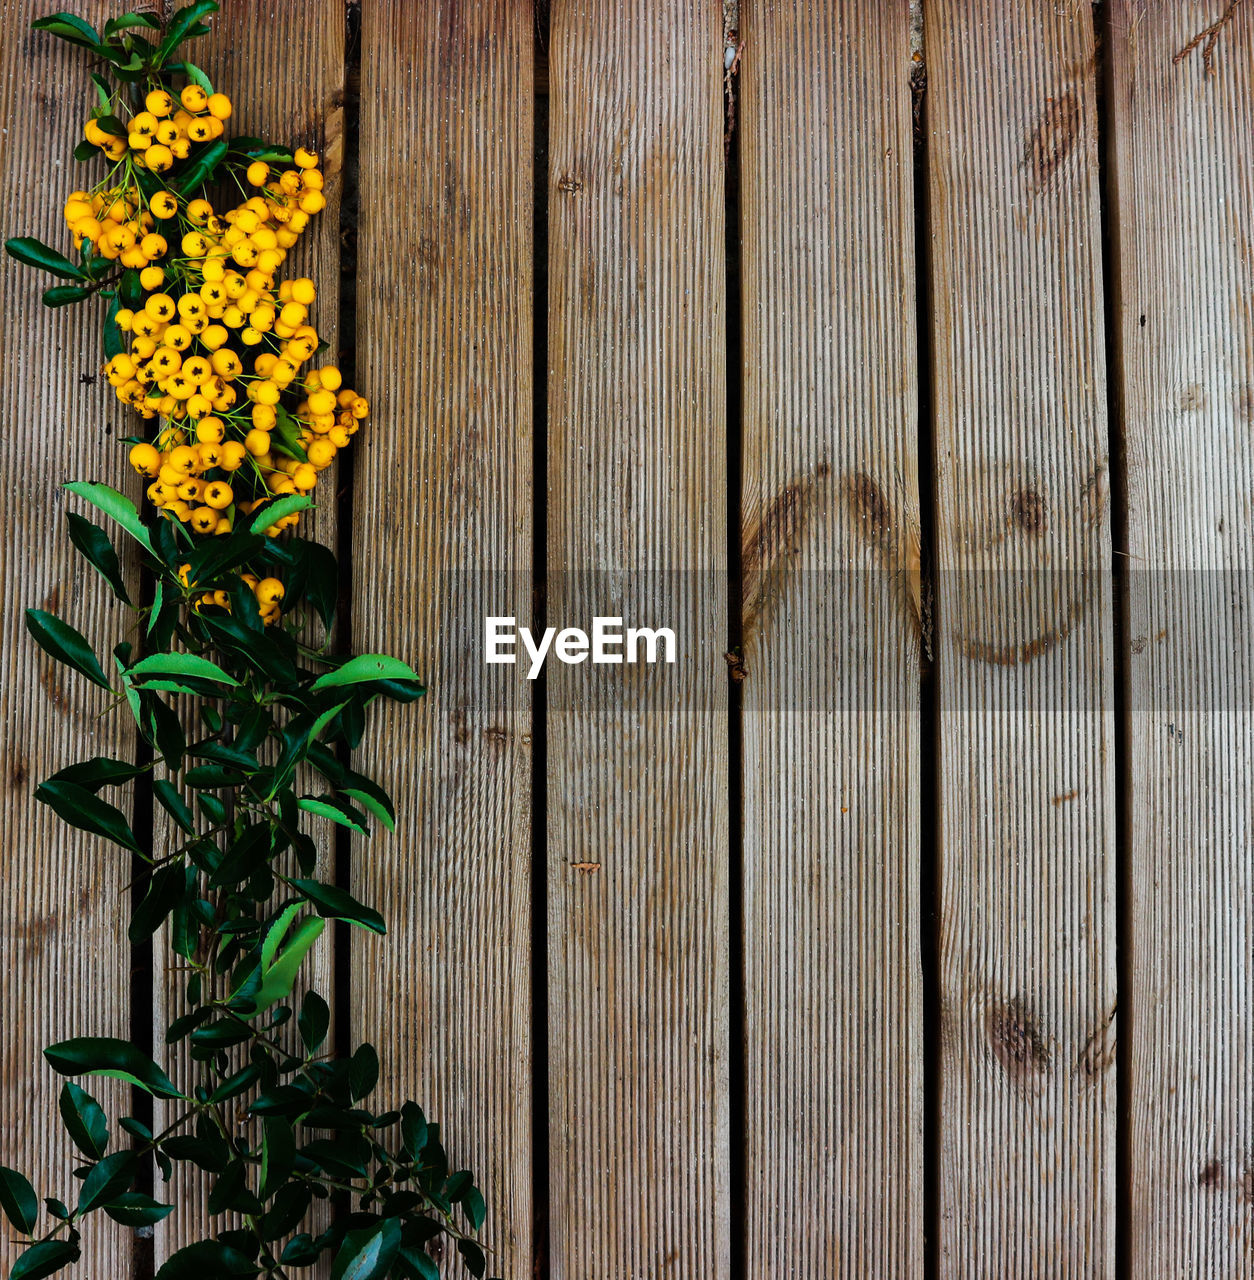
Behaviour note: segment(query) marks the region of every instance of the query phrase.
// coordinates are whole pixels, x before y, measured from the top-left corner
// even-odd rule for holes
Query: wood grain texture
[[[129,628],[131,617],[68,541],[63,482],[97,477],[138,496],[122,448],[105,430],[122,422],[121,406],[99,374],[103,304],[50,311],[40,305],[40,292],[55,281],[0,254],[0,368],[6,389],[4,423],[0,436],[0,531],[4,553],[0,566],[0,854],[7,883],[0,914],[0,1001],[5,1021],[0,1066],[0,1162],[30,1175],[40,1196],[77,1197],[70,1170],[81,1162],[57,1116],[60,1082],[40,1056],[48,1044],[83,1034],[129,1036],[128,854],[105,842],[72,830],[32,796],[36,785],[54,771],[97,754],[133,760],[136,740],[125,713],[100,717],[109,697],[46,657],[25,631],[25,608],[47,608],[78,628],[104,656]],[[6,237],[32,234],[68,254],[72,250],[61,207],[87,171],[68,156],[92,98],[86,57],[47,34],[29,32],[29,23],[47,9],[39,0],[6,1],[0,10],[0,224]],[[131,1233],[109,1222],[92,1224],[84,1239],[84,1270],[111,1276],[129,1264]],[[114,1119],[129,1102],[126,1088],[101,1080],[90,1087]],[[0,1231],[0,1271],[7,1275],[20,1251],[7,1220]],[[90,21],[107,15],[110,6],[92,3],[78,9]],[[112,796],[125,809],[130,791]]]
[[[1016,7],[942,0],[925,11],[938,547],[938,683],[941,1059],[939,1204],[941,1276],[1107,1277],[1114,1266],[1114,741],[1107,441],[1093,23],[1090,5],[1039,0]]]
[[[713,0],[657,5],[602,1],[553,5],[550,48],[548,622],[590,630],[593,615],[623,616],[625,626],[672,627],[678,635],[675,665],[548,666],[548,863],[551,1276],[557,1280],[725,1277],[729,1266],[728,1079],[728,847],[726,514],[725,299],[721,6]]]
[[[310,275],[319,290],[310,318],[334,351],[336,345],[340,278],[340,200],[342,187],[345,14],[343,0],[307,0],[298,7],[267,0],[225,0],[209,34],[188,51],[216,86],[232,99],[234,110],[228,125],[230,134],[259,136],[284,146],[305,146],[321,155],[327,204],[279,271],[279,279]],[[208,1217],[205,1201],[215,1179],[184,1165],[166,1192],[177,1211],[154,1233],[157,1265],[179,1247],[223,1229],[227,1219]],[[185,978],[163,928],[154,941],[154,1044],[161,1047],[169,1023],[185,1011]],[[334,467],[321,477],[315,497],[319,507],[302,518],[301,534],[335,546],[336,528],[335,494],[338,481]],[[328,931],[315,949],[298,985],[296,999],[310,984],[332,1002],[334,961],[332,932]],[[334,879],[334,826],[325,822],[309,828],[320,848],[319,878]],[[181,844],[184,839],[158,806],[153,817],[158,848]],[[243,198],[236,188],[223,188],[222,199],[234,203]],[[181,1053],[170,1065],[194,1068]],[[194,723],[195,708],[186,708],[184,723]]]
[[[1200,49],[1176,66],[1172,57],[1227,8],[1219,2],[1162,6],[1119,0],[1112,12],[1114,190],[1119,266],[1118,307],[1127,462],[1129,563],[1128,734],[1131,776],[1130,989],[1120,995],[1120,1017],[1130,1038],[1131,1268],[1132,1275],[1234,1277],[1251,1275],[1254,1190],[1254,1024],[1251,953],[1254,942],[1254,870],[1248,849],[1254,798],[1254,592],[1251,588],[1251,494],[1254,490],[1254,157],[1254,12],[1240,8],[1217,43],[1213,77],[1206,77]]]
[[[399,814],[397,833],[354,850],[353,890],[389,921],[390,937],[358,939],[353,954],[352,1030],[378,1045],[391,1097],[414,1096],[444,1129],[454,1166],[474,1169],[490,1206],[484,1241],[494,1250],[490,1273],[514,1280],[531,1275],[530,816],[530,696],[521,671],[483,664],[484,617],[531,615],[531,188],[533,20],[530,5],[511,1],[419,5],[393,0],[363,6],[358,370],[361,388],[373,401],[372,419],[358,438],[354,498],[354,648],[398,653],[424,675],[430,693],[417,707],[382,709],[368,730],[360,762],[394,794]]]
[[[743,684],[747,1270],[751,1277],[919,1276],[922,1268],[922,1026],[919,912],[919,544],[909,14],[907,3],[818,6],[799,0],[763,0],[742,9],[741,198],[743,235],[745,679]]]

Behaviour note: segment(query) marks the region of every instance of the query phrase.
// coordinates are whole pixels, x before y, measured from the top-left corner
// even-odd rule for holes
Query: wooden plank
[[[598,2],[553,5],[550,48],[548,624],[591,629],[593,615],[624,616],[624,625],[675,628],[679,657],[674,666],[559,666],[548,668],[548,856],[551,1275],[556,1280],[603,1276],[727,1276],[729,1264],[728,1082],[728,816],[726,631],[725,280],[721,6],[715,2],[657,5]]]
[[[922,1270],[922,1023],[919,912],[919,535],[909,5],[868,0],[835,6],[765,0],[742,10],[741,185],[743,231],[745,679],[743,684],[747,1270],[750,1276],[918,1276]]]
[[[1229,7],[1222,2],[1162,7],[1122,0],[1112,10],[1114,191],[1119,263],[1118,308],[1127,468],[1129,574],[1128,733],[1131,778],[1130,989],[1120,995],[1120,1017],[1130,1041],[1130,1275],[1229,1277],[1249,1274],[1254,1235],[1254,1131],[1249,1110],[1254,1084],[1251,943],[1254,933],[1254,871],[1248,849],[1254,800],[1254,649],[1250,495],[1254,487],[1254,325],[1254,240],[1248,212],[1254,207],[1254,14],[1238,9],[1218,40],[1209,77],[1200,48],[1176,65],[1174,55]]]
[[[1114,1263],[1114,750],[1108,470],[1093,19],[1089,5],[1036,0],[1019,7],[941,0],[925,14],[938,544],[939,934],[941,1020],[939,1268],[943,1276],[1110,1276]]]
[[[340,279],[340,204],[342,185],[345,18],[342,0],[311,0],[296,10],[275,0],[225,0],[208,36],[198,42],[191,55],[235,107],[228,127],[232,134],[259,136],[282,145],[305,146],[321,155],[327,204],[281,269],[282,279],[310,274],[319,291],[310,315],[323,339],[336,346]],[[167,1191],[177,1210],[154,1234],[157,1265],[181,1246],[223,1229],[225,1219],[208,1217],[205,1204],[214,1179],[187,1166]],[[163,928],[154,942],[154,1043],[160,1048],[170,1021],[185,1011],[185,974],[178,971]],[[335,469],[321,476],[317,497],[320,508],[302,523],[301,533],[335,546]],[[301,982],[332,1000],[334,963],[332,936],[328,933],[315,951]],[[314,833],[322,853],[317,875],[334,879],[334,827],[325,822]],[[181,844],[182,836],[158,807],[154,815],[155,838]],[[239,199],[233,190],[224,199]]]
[[[354,501],[354,646],[399,653],[422,673],[431,688],[425,704],[380,715],[368,732],[362,761],[395,796],[400,816],[396,835],[354,852],[354,892],[384,912],[391,936],[356,940],[353,956],[353,1031],[378,1045],[390,1094],[416,1097],[443,1129],[455,1166],[473,1168],[486,1192],[492,1275],[531,1275],[530,817],[530,696],[521,672],[483,664],[484,617],[531,615],[531,198],[533,18],[530,5],[509,0],[436,6],[391,0],[363,5],[362,61],[359,382],[375,407],[357,454]]]
[[[81,1162],[58,1121],[57,1098],[61,1083],[40,1057],[44,1046],[75,1035],[129,1035],[128,857],[117,848],[69,829],[32,795],[37,784],[55,770],[97,754],[134,759],[135,735],[122,712],[98,718],[110,699],[42,654],[26,632],[22,611],[31,606],[49,609],[80,629],[103,655],[130,629],[130,617],[68,541],[62,483],[76,478],[103,478],[137,498],[138,485],[116,440],[104,428],[122,422],[121,407],[99,373],[102,305],[49,311],[40,304],[40,292],[54,281],[0,254],[0,365],[9,391],[0,441],[0,528],[5,555],[0,563],[0,770],[0,853],[8,885],[0,909],[0,1007],[5,1010],[4,1050],[0,1065],[0,1161],[31,1176],[40,1194],[75,1199],[71,1170]],[[46,34],[30,33],[28,23],[48,10],[39,0],[6,0],[0,14],[0,175],[5,193],[4,235],[34,235],[65,252],[71,251],[61,205],[88,171],[68,159],[92,97],[86,56]],[[130,1264],[130,1232],[94,1219],[84,1238],[84,1270],[112,1276]],[[115,1118],[129,1101],[126,1089],[100,1080],[91,1089]],[[0,1271],[7,1275],[19,1252],[7,1221],[0,1233]],[[91,22],[107,17],[113,6],[92,3],[78,9]]]

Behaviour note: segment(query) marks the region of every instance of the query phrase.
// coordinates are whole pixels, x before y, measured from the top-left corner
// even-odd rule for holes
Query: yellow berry
[[[139,443],[132,447],[129,453],[129,462],[137,472],[150,478],[156,476],[161,465],[161,456],[157,449],[147,443]]]
[[[222,93],[214,93],[208,97],[206,105],[208,110],[212,116],[219,120],[228,119],[232,113],[232,105],[228,96]]]

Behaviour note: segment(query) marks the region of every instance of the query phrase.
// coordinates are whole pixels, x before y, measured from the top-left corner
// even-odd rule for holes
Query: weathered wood
[[[354,851],[354,892],[384,912],[390,937],[358,939],[353,954],[353,1031],[378,1045],[391,1097],[415,1096],[446,1132],[453,1164],[476,1171],[490,1207],[485,1239],[494,1252],[492,1274],[531,1275],[530,820],[530,696],[520,671],[483,664],[484,617],[531,615],[531,188],[533,20],[530,5],[507,0],[439,6],[390,1],[363,6],[358,370],[361,388],[373,401],[373,418],[358,439],[353,507],[355,649],[394,651],[411,663],[430,684],[426,702],[376,716],[360,755],[398,801],[398,832]]]
[[[1174,55],[1229,7],[1223,2],[1162,6],[1119,0],[1112,12],[1114,190],[1110,192],[1118,235],[1118,308],[1128,485],[1128,734],[1132,802],[1130,832],[1130,984],[1120,995],[1122,1034],[1130,1037],[1130,1275],[1237,1277],[1250,1274],[1254,1188],[1254,1029],[1251,937],[1254,932],[1254,869],[1249,850],[1254,760],[1250,493],[1254,488],[1254,354],[1251,300],[1254,296],[1254,159],[1254,13],[1240,8],[1218,39],[1209,78],[1199,49],[1176,65]]]
[[[741,34],[746,43],[739,105],[743,242],[745,679],[743,686],[747,1258],[749,1276],[918,1276],[922,1266],[922,1024],[919,939],[919,559],[909,6],[875,1],[838,6],[767,2],[742,9]]]
[[[309,274],[319,290],[311,315],[321,337],[336,347],[340,278],[340,201],[342,186],[345,17],[342,0],[314,0],[297,8],[270,0],[225,0],[209,34],[188,53],[233,103],[230,133],[263,137],[282,145],[307,147],[321,155],[327,203],[280,271],[280,279]],[[206,1201],[214,1179],[185,1164],[165,1194],[177,1210],[154,1234],[157,1264],[178,1248],[222,1229],[226,1220],[207,1216]],[[185,1011],[185,979],[163,928],[154,941],[154,1040],[159,1052],[170,1021]],[[334,546],[336,477],[334,468],[319,478],[318,509],[303,518],[301,533]],[[328,932],[315,950],[295,995],[311,984],[332,1001],[334,963],[332,934]],[[321,853],[319,877],[334,878],[334,826],[323,822],[315,833]],[[156,841],[180,844],[183,838],[158,806],[153,816]],[[223,199],[241,199],[235,189],[223,189]],[[171,1063],[187,1063],[184,1052]],[[184,722],[197,713],[190,708]]]
[[[941,1276],[1110,1276],[1114,1262],[1114,801],[1112,627],[1094,37],[1090,5],[1037,0],[1018,7],[942,0],[925,13],[939,583],[937,596],[941,1058],[939,1205]]]
[[[130,616],[68,541],[62,482],[97,477],[138,496],[123,450],[105,428],[122,420],[121,406],[99,374],[102,304],[50,311],[40,304],[40,291],[57,282],[0,254],[0,364],[6,386],[4,428],[0,433],[0,533],[5,553],[0,565],[0,780],[0,853],[7,885],[0,908],[0,1000],[5,1022],[0,1077],[0,1162],[31,1176],[39,1193],[74,1201],[76,1185],[69,1172],[81,1162],[57,1116],[60,1082],[40,1056],[45,1045],[79,1034],[130,1036],[129,947],[126,936],[130,858],[115,846],[71,830],[32,794],[48,774],[95,754],[134,759],[135,735],[125,711],[100,717],[109,697],[46,657],[26,632],[23,613],[30,606],[51,610],[83,632],[104,657],[130,627]],[[49,35],[29,32],[29,23],[48,9],[38,0],[0,2],[0,182],[5,236],[34,235],[64,252],[71,251],[61,207],[87,171],[68,158],[93,96],[84,55]],[[84,1270],[116,1275],[129,1257],[129,1231],[94,1220],[84,1239]],[[129,1102],[127,1089],[104,1080],[90,1083],[112,1118]],[[7,1220],[0,1231],[0,1270],[6,1275],[20,1253]],[[92,3],[78,9],[89,21],[106,17],[112,6]],[[113,799],[127,808],[129,792]]]
[[[679,636],[676,665],[548,667],[548,859],[551,1274],[555,1280],[591,1277],[727,1276],[729,1261],[728,1084],[728,844],[726,519],[722,16],[719,3],[598,3],[553,5],[550,47],[548,623],[590,629],[593,615],[623,616],[626,626],[673,627]]]

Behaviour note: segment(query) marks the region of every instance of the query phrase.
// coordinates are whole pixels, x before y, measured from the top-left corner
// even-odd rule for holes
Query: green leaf
[[[125,1150],[103,1159],[91,1169],[84,1182],[80,1194],[78,1208],[80,1214],[89,1212],[114,1199],[127,1190],[134,1178],[136,1167],[136,1159],[133,1151]]]
[[[400,1252],[400,1257],[413,1268],[414,1272],[423,1280],[440,1280],[438,1267],[432,1258],[423,1250],[416,1247],[403,1246]]]
[[[263,1123],[263,1136],[258,1197],[263,1201],[268,1200],[287,1180],[295,1164],[295,1139],[291,1125],[281,1117],[266,1117]]]
[[[218,139],[209,146],[192,164],[183,176],[176,182],[170,184],[171,189],[179,194],[189,194],[207,183],[226,154],[229,145],[224,139]]]
[[[348,1078],[351,1100],[356,1102],[369,1095],[377,1085],[379,1074],[379,1060],[376,1052],[371,1044],[363,1043],[354,1053],[349,1061]]]
[[[139,1192],[129,1192],[118,1196],[113,1200],[103,1206],[105,1212],[109,1217],[125,1226],[134,1228],[153,1225],[167,1217],[174,1211],[174,1206],[162,1204],[151,1197]]]
[[[326,798],[302,797],[298,802],[298,808],[318,816],[329,819],[334,822],[363,834],[367,834],[366,829],[353,819],[343,808]]]
[[[71,43],[77,44],[83,47],[95,49],[100,43],[101,38],[98,32],[82,18],[72,13],[60,11],[31,22],[32,29],[47,31]]]
[[[75,512],[67,512],[67,520],[71,542],[108,584],[117,598],[127,604],[131,603],[123,580],[118,556],[112,542],[101,528]]]
[[[84,279],[83,271],[63,255],[33,237],[21,237],[5,240],[5,248],[9,255],[26,265],[32,266],[66,279]]]
[[[52,775],[47,781],[69,782],[95,792],[106,786],[119,786],[139,775],[143,770],[131,763],[106,757],[97,756],[65,768]]]
[[[312,686],[314,693],[329,688],[381,680],[419,681],[418,674],[401,661],[387,655],[368,654],[353,658],[336,669],[321,676]]]
[[[134,945],[139,945],[149,939],[165,919],[184,899],[187,894],[187,870],[182,864],[174,864],[157,869],[153,876],[147,894],[135,910],[128,929],[128,939]]]
[[[428,1125],[423,1112],[413,1101],[406,1101],[401,1108],[401,1131],[402,1141],[409,1156],[416,1163],[420,1163],[428,1140]]]
[[[59,662],[78,672],[102,688],[111,689],[109,681],[86,639],[74,628],[52,614],[39,609],[27,609],[26,614],[27,629],[42,649]]]
[[[105,39],[124,30],[142,26],[151,29],[160,29],[160,22],[154,15],[146,13],[128,12],[106,22],[102,33]]]
[[[199,86],[208,94],[212,94],[214,90],[213,85],[204,71],[194,64],[185,59],[182,65],[185,73],[190,82]]]
[[[161,805],[184,833],[190,835],[195,834],[195,826],[194,815],[177,790],[168,780],[160,779],[153,782],[154,793]]]
[[[42,295],[42,302],[45,307],[56,308],[77,303],[84,300],[94,292],[90,287],[78,286],[54,286],[44,291]]]
[[[122,301],[120,291],[115,291],[108,307],[102,331],[102,344],[104,360],[108,361],[127,350],[123,333],[117,324],[117,315],[122,309]]]
[[[366,906],[338,887],[310,879],[294,879],[289,883],[314,904],[321,916],[347,920],[380,935],[387,933],[385,921],[378,912]]]
[[[219,6],[217,0],[195,0],[195,2],[177,11],[170,20],[165,37],[159,48],[160,60],[164,61],[183,39],[189,35],[201,19],[218,12]]]
[[[315,991],[310,990],[305,993],[297,1020],[298,1029],[302,1042],[309,1053],[315,1052],[325,1040],[329,1030],[330,1012],[327,1002]]]
[[[129,669],[130,676],[204,679],[238,688],[240,683],[215,663],[191,653],[174,652],[154,654],[142,659]]]
[[[347,1234],[332,1266],[331,1280],[379,1280],[387,1275],[398,1255],[401,1243],[401,1224],[398,1219],[388,1218],[375,1225]]]
[[[486,1205],[482,1194],[477,1187],[472,1186],[464,1195],[461,1200],[462,1207],[473,1230],[477,1232],[481,1229],[486,1218]]]
[[[284,947],[270,967],[264,970],[261,984],[253,999],[256,1012],[262,1012],[271,1005],[289,996],[294,986],[303,960],[324,929],[325,921],[315,916],[304,920],[289,943]]]
[[[77,1148],[90,1160],[100,1160],[106,1154],[109,1136],[107,1117],[95,1098],[72,1082],[68,1081],[62,1087],[59,1102],[60,1114],[67,1132]]]
[[[263,972],[270,968],[287,933],[296,917],[300,915],[304,909],[302,903],[293,903],[284,909],[267,932],[260,951],[260,966]]]
[[[468,1269],[477,1280],[485,1275],[486,1269],[486,1258],[481,1248],[472,1241],[460,1238],[457,1242],[457,1247]]]
[[[78,1037],[50,1046],[44,1050],[44,1056],[54,1071],[65,1076],[102,1076],[126,1080],[157,1096],[174,1099],[184,1097],[160,1068],[130,1042],[109,1037]]]
[[[222,1280],[226,1277],[245,1277],[259,1274],[260,1269],[242,1253],[218,1241],[211,1240],[197,1243],[179,1250],[169,1258],[156,1274],[155,1280]]]
[[[148,550],[153,551],[149,531],[140,517],[134,503],[120,493],[106,485],[92,482],[72,482],[64,486],[68,491],[81,497],[120,525]]]
[[[27,1236],[33,1231],[38,1218],[38,1199],[32,1186],[22,1174],[0,1164],[0,1207],[15,1228]]]
[[[308,495],[292,494],[265,504],[253,518],[250,528],[253,534],[262,535],[267,528],[288,515],[310,508],[314,505],[313,501]]]
[[[36,1244],[22,1254],[9,1274],[9,1280],[43,1280],[79,1260],[80,1250],[78,1244],[64,1240],[51,1240]]]
[[[48,779],[35,790],[35,798],[51,807],[62,819],[75,828],[106,838],[136,853],[143,853],[125,817],[121,811],[86,788],[76,784]]]
[[[381,793],[365,791],[355,787],[344,787],[343,793],[353,798],[371,813],[390,832],[395,832],[395,814],[390,802],[386,796]]]

